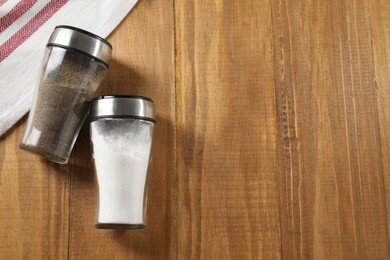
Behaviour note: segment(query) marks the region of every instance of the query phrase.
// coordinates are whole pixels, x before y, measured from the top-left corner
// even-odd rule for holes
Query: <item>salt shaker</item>
[[[87,31],[68,26],[57,26],[51,35],[46,46],[44,59],[40,77],[39,85],[36,89],[33,104],[29,116],[26,130],[20,146],[23,149],[42,155],[48,159],[58,163],[65,164],[68,160],[77,136],[89,110],[89,104],[107,71],[111,56],[112,48],[109,42],[102,38]]]
[[[91,121],[90,125],[91,141],[93,148],[93,154],[99,188],[99,207],[97,211],[97,219],[95,227],[101,229],[141,229],[145,228],[147,194],[148,167],[150,158],[155,120],[153,101],[147,97],[115,95],[117,96],[102,96],[95,99],[91,106]]]

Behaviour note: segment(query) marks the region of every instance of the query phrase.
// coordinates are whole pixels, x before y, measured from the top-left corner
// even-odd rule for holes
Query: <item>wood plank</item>
[[[284,171],[280,176],[282,224],[282,247],[283,257],[301,259],[356,259],[384,259],[389,257],[389,248],[383,178],[382,156],[380,146],[379,128],[385,126],[379,124],[375,90],[369,14],[369,6],[367,1],[306,1],[274,0],[272,5],[275,61],[275,76],[278,119],[280,134],[280,162]]]
[[[46,161],[37,156],[21,150],[18,146],[25,128],[27,116],[7,132],[4,136],[0,137],[0,253],[0,259],[42,259],[46,258],[55,259],[66,259],[68,255],[69,196],[69,182],[68,167]]]
[[[174,243],[175,216],[172,212],[174,205],[174,197],[172,186],[175,171],[174,128],[175,123],[174,116],[175,103],[174,99],[173,16],[173,1],[140,1],[127,17],[113,33],[109,40],[113,46],[113,59],[107,76],[100,90],[100,94],[138,94],[151,97],[155,102],[157,114],[157,122],[155,130],[155,140],[148,198],[147,227],[145,231],[106,231],[94,229],[97,186],[89,142],[88,126],[84,128],[78,140],[71,163],[72,169],[70,232],[70,253],[71,259],[172,259]]]
[[[175,2],[176,32],[177,140],[178,216],[178,259],[281,259],[278,194],[277,143],[272,46],[271,19],[271,5],[266,1],[213,1],[201,2],[185,0]]]
[[[389,130],[390,122],[390,43],[390,2],[385,0],[370,0],[370,8],[372,35],[373,54],[374,58],[375,78],[376,95],[378,107],[380,142],[382,157],[384,185],[385,197],[387,213],[387,219],[388,229],[387,227],[388,236],[390,236],[390,159],[390,134]]]

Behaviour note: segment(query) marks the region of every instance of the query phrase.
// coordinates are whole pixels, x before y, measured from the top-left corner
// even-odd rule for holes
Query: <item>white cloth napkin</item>
[[[38,83],[41,63],[48,38],[57,25],[69,25],[89,31],[105,38],[119,23],[134,6],[138,0],[116,0],[112,1],[100,0],[0,0],[0,136],[28,112],[32,103],[34,89]]]

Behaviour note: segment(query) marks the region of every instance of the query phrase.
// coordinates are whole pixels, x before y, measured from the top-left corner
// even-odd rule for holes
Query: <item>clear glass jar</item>
[[[111,45],[105,40],[88,32],[70,26],[57,26],[51,36],[47,45],[38,88],[36,88],[33,104],[29,116],[26,130],[20,146],[21,148],[41,155],[52,161],[63,164],[67,162],[78,134],[89,110],[89,104],[106,73],[111,55]]]
[[[147,189],[148,172],[155,120],[153,102],[148,98],[136,96],[104,96],[98,98],[92,103],[90,128],[94,159],[99,189],[99,206],[97,213],[96,228],[105,229],[144,229],[146,221]]]

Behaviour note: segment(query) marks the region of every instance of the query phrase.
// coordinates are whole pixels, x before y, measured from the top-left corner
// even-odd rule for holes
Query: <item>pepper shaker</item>
[[[89,110],[89,104],[107,71],[111,56],[112,48],[109,42],[98,36],[78,28],[67,26],[57,26],[50,37],[45,50],[45,54],[38,87],[35,91],[34,99],[24,136],[20,144],[20,148],[39,154],[55,162],[63,164],[67,163],[77,136]]]

